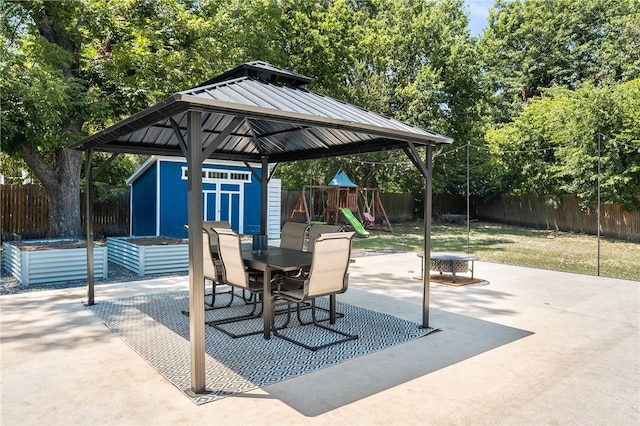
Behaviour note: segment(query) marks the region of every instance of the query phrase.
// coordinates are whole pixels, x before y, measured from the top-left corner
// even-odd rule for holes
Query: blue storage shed
[[[162,236],[187,238],[187,233],[183,226],[188,223],[187,200],[187,161],[181,158],[152,156],[126,181],[131,187],[130,234],[136,236]],[[261,191],[260,184],[249,168],[242,163],[208,160],[203,163],[203,221],[228,221],[236,232],[246,235],[260,234],[260,203]],[[271,179],[269,183],[268,236],[274,239],[279,238],[280,220],[281,181],[277,179]],[[259,176],[262,172],[261,164],[250,165]]]

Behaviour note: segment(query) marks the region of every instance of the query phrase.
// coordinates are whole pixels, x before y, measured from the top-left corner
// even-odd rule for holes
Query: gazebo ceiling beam
[[[205,159],[211,156],[212,154],[229,136],[244,120],[244,118],[236,116],[231,121],[215,138],[207,147],[203,149],[202,157]]]
[[[406,152],[410,152],[407,142],[397,141],[391,141],[384,139],[372,139],[367,145],[355,144],[319,148],[311,150],[307,150],[273,153],[268,154],[269,162],[285,162],[341,156],[345,156],[402,149]],[[117,153],[124,153],[182,157],[183,153],[178,145],[167,145],[163,146],[144,144],[135,144],[124,142],[114,142],[107,145],[96,147],[97,151]],[[215,151],[202,159],[209,158],[240,161],[260,162],[262,156],[259,151],[254,153],[240,152]],[[414,163],[423,174],[424,170]],[[413,154],[408,155],[410,159],[414,158]]]
[[[177,123],[173,117],[171,117],[170,120],[171,126],[173,129],[174,134],[177,140],[183,154],[185,158],[188,156],[188,151],[186,142],[183,137],[182,132]]]
[[[419,154],[416,148],[412,143],[408,143],[407,146],[403,149],[408,158],[410,159],[416,168],[420,171],[422,175],[426,178],[428,174],[428,169],[426,165],[421,161]]]
[[[168,125],[161,123],[155,123],[149,126],[150,128],[167,129],[173,129],[173,125]],[[207,129],[203,128],[202,133],[208,135],[221,133],[221,130],[217,129]],[[235,137],[243,137],[247,135],[237,132],[233,132],[228,136]],[[188,127],[182,126],[176,125],[180,131],[186,132]],[[173,116],[172,118],[169,120],[173,120]]]
[[[248,132],[256,148],[260,154],[261,160],[262,162],[262,158],[266,156],[265,153],[264,148],[256,133],[253,122],[247,118],[246,122],[248,127]]]

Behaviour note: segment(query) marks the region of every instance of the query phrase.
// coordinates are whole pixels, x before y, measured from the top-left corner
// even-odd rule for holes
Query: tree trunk
[[[80,181],[82,165],[82,152],[65,148],[54,151],[51,168],[38,153],[32,153],[27,149],[23,150],[22,157],[33,171],[46,190],[49,203],[49,228],[47,234],[50,237],[82,238],[82,230],[80,204]]]

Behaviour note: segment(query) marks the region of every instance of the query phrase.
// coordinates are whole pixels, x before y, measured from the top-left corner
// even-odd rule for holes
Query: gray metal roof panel
[[[381,126],[419,134],[440,136],[428,131],[353,105],[303,88],[267,83],[246,77],[235,79],[204,87],[200,87],[180,93],[184,95],[193,96],[234,103],[283,111],[295,112],[342,120],[353,121],[377,126]]]
[[[295,86],[303,86],[312,81],[312,78],[287,70],[283,69],[262,61],[253,61],[255,62],[244,63],[237,67],[211,79],[201,85],[207,85],[236,78],[240,76],[250,76],[254,78],[260,78],[265,79],[270,82],[276,82],[289,84]]]
[[[350,104],[308,90],[302,87],[265,81],[251,76],[251,72],[258,70],[263,73],[269,70],[267,65],[262,64],[229,74],[231,78],[178,93],[72,146],[77,149],[93,149],[116,152],[134,152],[165,155],[183,155],[169,118],[173,118],[177,124],[183,139],[187,139],[187,110],[202,110],[203,149],[216,141],[215,158],[255,160],[266,154],[271,161],[329,156],[339,151],[343,155],[404,147],[407,143],[426,144],[450,143],[451,139]],[[225,130],[236,116],[244,120],[237,128]],[[226,136],[224,141],[217,141],[218,135],[224,131]],[[246,70],[250,71],[247,75],[234,78]],[[279,75],[286,80],[296,77]]]

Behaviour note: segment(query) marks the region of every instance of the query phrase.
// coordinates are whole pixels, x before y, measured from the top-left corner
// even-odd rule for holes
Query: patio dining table
[[[263,303],[264,339],[270,339],[271,335],[271,325],[272,301],[270,295],[271,289],[270,284],[272,277],[272,271],[289,272],[311,267],[312,253],[308,252],[276,247],[270,247],[266,250],[253,250],[252,248],[243,246],[242,250],[242,254],[245,265],[249,268],[263,272],[263,288],[264,292]],[[332,308],[332,314],[336,311]]]

